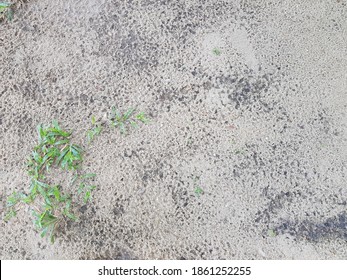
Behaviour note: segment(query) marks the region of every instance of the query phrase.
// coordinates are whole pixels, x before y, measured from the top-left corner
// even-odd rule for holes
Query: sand
[[[347,259],[347,249],[346,127],[347,87],[347,2],[318,0],[250,1],[181,1],[31,0],[16,9],[13,20],[0,22],[0,200],[0,259]],[[74,207],[80,219],[75,223],[65,223],[54,244],[40,237],[33,225],[29,209],[25,206],[14,219],[4,223],[6,197],[14,191],[28,191],[29,178],[26,172],[26,160],[36,142],[36,127],[39,123],[48,124],[55,118],[66,129],[74,131],[74,142],[86,144],[85,131],[90,128],[91,115],[103,120],[113,105],[125,111],[128,107],[136,107],[147,114],[151,121],[123,137],[117,130],[107,129],[87,148],[84,169],[97,174],[92,202],[85,205],[81,202]],[[64,180],[64,173],[56,173],[55,179]],[[204,192],[197,195],[197,186]]]

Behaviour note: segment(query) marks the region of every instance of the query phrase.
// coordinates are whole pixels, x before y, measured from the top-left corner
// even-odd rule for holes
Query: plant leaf
[[[12,210],[9,210],[5,216],[4,220],[7,221],[9,221],[11,218],[16,216],[17,212],[15,210],[11,209]]]
[[[85,194],[84,201],[86,203],[90,200],[91,194],[90,190],[89,192],[88,190]]]
[[[79,177],[82,179],[92,178],[96,177],[96,174],[94,173],[90,173],[82,175]]]

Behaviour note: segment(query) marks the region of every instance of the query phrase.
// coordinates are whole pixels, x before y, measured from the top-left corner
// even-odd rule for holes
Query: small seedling
[[[204,191],[198,186],[194,188],[196,189],[194,190],[195,194],[199,197],[200,195],[204,193]]]
[[[146,124],[150,121],[148,119],[143,112],[138,113],[135,117],[136,119],[145,124]]]
[[[83,198],[84,203],[86,203],[91,200],[91,193],[96,187],[95,185],[91,185],[89,181],[91,180],[89,179],[94,179],[96,176],[97,175],[93,173],[89,173],[87,174],[79,175],[75,175],[70,185],[71,186],[78,180],[80,180],[80,182],[78,190],[78,194],[80,194],[84,193],[84,200]]]
[[[120,130],[121,134],[125,134],[127,131],[127,127],[130,125],[135,128],[138,126],[137,121],[147,124],[149,121],[148,119],[143,112],[141,112],[137,114],[135,114],[135,109],[131,108],[129,109],[124,113],[123,114],[118,111],[114,106],[112,110],[110,118],[111,124],[114,127],[118,127]]]
[[[13,192],[7,199],[7,206],[9,209],[6,214],[5,217],[5,221],[7,221],[16,216],[19,209],[17,207],[23,196],[21,193]]]
[[[96,136],[100,135],[100,134],[102,131],[102,126],[96,122],[96,120],[95,116],[92,116],[92,120],[91,120],[93,127],[93,128],[87,131],[87,139],[89,144],[93,141]]]
[[[214,48],[212,51],[214,55],[218,56],[221,55],[221,51],[217,48]]]
[[[198,197],[204,193],[203,189],[198,186],[198,182],[200,178],[199,176],[195,176],[194,179],[193,178],[195,189],[194,187],[194,192]]]
[[[17,212],[15,210],[11,209],[8,211],[7,212],[4,219],[5,221],[9,221],[9,220],[17,215]]]
[[[267,231],[269,237],[275,237],[277,235],[275,231],[273,229],[269,229],[268,232]]]
[[[86,185],[85,183],[81,183],[79,186],[78,193],[80,194],[84,192],[84,203],[88,203],[86,202],[90,201],[91,197],[91,192],[97,187],[93,185]]]

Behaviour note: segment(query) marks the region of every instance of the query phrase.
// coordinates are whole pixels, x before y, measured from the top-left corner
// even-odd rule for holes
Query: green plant
[[[219,48],[214,48],[212,51],[214,55],[218,56],[221,55],[221,50],[217,49]]]
[[[205,192],[198,186],[196,186],[194,191],[195,193],[198,197]]]
[[[12,4],[7,2],[0,2],[0,20],[6,18],[9,20],[12,20],[13,16]]]
[[[80,195],[83,191],[84,193],[84,202],[86,203],[90,200],[91,196],[91,192],[97,187],[94,185],[86,185],[85,183],[81,183],[79,187],[78,192]]]
[[[143,112],[142,112],[135,114],[135,109],[131,108],[129,109],[124,113],[123,114],[118,111],[114,106],[112,110],[110,117],[111,125],[114,127],[118,127],[120,130],[121,134],[125,134],[127,130],[127,126],[130,125],[134,127],[138,126],[137,122],[141,122],[146,124],[150,121],[148,119]]]
[[[90,180],[88,179],[95,178],[96,176],[96,174],[92,173],[87,173],[89,174],[79,175],[75,175],[73,182],[78,179],[81,181],[79,185],[78,192],[78,194],[80,194],[84,193],[84,199],[83,197],[84,203],[87,203],[91,198],[91,193],[96,187],[95,185],[91,185],[88,181]]]
[[[199,198],[201,194],[202,195],[204,192],[202,188],[198,186],[198,182],[200,178],[201,177],[195,176],[193,182],[194,180],[194,192]]]
[[[275,230],[271,229],[269,229],[267,233],[269,237],[273,237],[277,236],[277,234]]]
[[[11,4],[6,2],[0,2],[0,12],[4,11],[5,10],[11,6]]]
[[[87,131],[87,139],[89,144],[94,140],[95,136],[99,136],[102,131],[102,125],[99,123],[97,124],[95,116],[92,116],[92,120],[91,120],[93,127],[93,128]]]
[[[42,169],[49,171],[50,167],[54,164],[63,168],[63,169],[74,170],[78,169],[82,161],[82,148],[75,144],[70,144],[70,139],[71,133],[61,129],[56,121],[53,121],[52,126],[46,127],[40,125],[37,127],[39,143],[34,149],[28,163],[29,170],[28,171],[30,176],[33,176],[34,179],[44,179],[45,177]]]
[[[60,185],[53,185],[46,183],[49,172],[53,167],[68,170],[77,170],[82,162],[82,149],[77,145],[70,142],[71,133],[66,131],[62,130],[57,122],[53,121],[52,125],[47,127],[40,125],[37,128],[39,144],[35,146],[28,160],[28,173],[30,177],[30,186],[28,194],[14,192],[11,196],[8,197],[7,204],[9,210],[6,216],[6,219],[14,217],[22,204],[26,204],[30,205],[34,216],[34,223],[41,232],[42,237],[49,233],[51,241],[54,241],[56,227],[62,221],[67,218],[72,220],[76,220],[75,215],[70,211],[71,207],[72,199],[70,194],[64,194]]]
[[[49,126],[38,125],[37,129],[38,137],[38,143],[34,148],[28,160],[27,166],[27,170],[30,177],[30,185],[28,193],[14,192],[7,199],[7,213],[4,220],[8,220],[16,216],[18,211],[26,204],[30,207],[34,217],[34,224],[41,233],[42,237],[49,235],[51,242],[54,242],[57,227],[63,222],[68,219],[74,221],[78,218],[73,214],[73,201],[76,201],[75,197],[83,197],[83,203],[88,203],[91,199],[91,192],[97,188],[93,181],[97,175],[93,173],[82,174],[81,169],[83,158],[83,148],[71,142],[72,133],[61,129],[57,121],[53,121]],[[128,110],[126,114],[116,116],[112,119],[113,125],[125,130],[125,125],[137,121],[147,123],[147,119],[143,113],[134,115],[134,110]],[[59,169],[74,173],[69,185],[67,194],[61,185],[52,184],[50,178],[52,169]],[[93,128],[87,132],[88,144],[93,140],[95,136],[101,133],[104,124],[100,123],[97,124],[95,117],[92,117],[92,122]],[[78,186],[76,194],[74,196],[73,188],[74,184]]]

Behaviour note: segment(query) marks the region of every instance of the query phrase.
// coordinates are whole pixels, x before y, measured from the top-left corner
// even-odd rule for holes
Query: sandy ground
[[[0,259],[347,259],[346,122],[347,87],[347,0],[223,1],[180,1],[32,0],[17,9],[14,20],[0,24],[0,177],[1,215],[4,216],[6,196],[15,190],[27,191],[29,182],[25,167],[26,159],[36,142],[36,125],[56,119],[67,129],[73,130],[77,142],[84,141],[84,131],[89,128],[91,114],[101,118],[114,106],[123,109],[136,106],[150,116],[152,122],[133,131],[127,136],[121,136],[118,131],[106,131],[91,146],[85,156],[86,170],[97,173],[97,188],[92,203],[78,206],[79,222],[67,224],[54,245],[39,236],[33,225],[27,209],[23,209],[16,218],[6,223],[1,218],[0,237]],[[200,196],[194,192],[197,185],[205,192]]]

